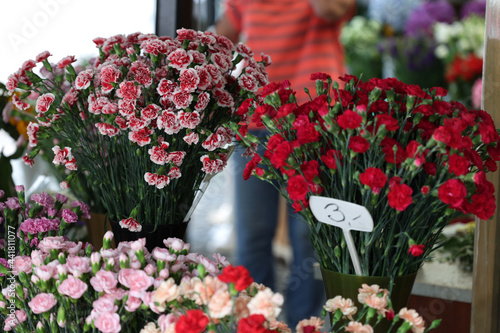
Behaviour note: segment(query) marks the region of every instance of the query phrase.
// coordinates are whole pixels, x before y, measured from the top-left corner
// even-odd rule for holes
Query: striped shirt
[[[329,22],[316,16],[313,11],[308,0],[226,0],[225,5],[225,12],[227,17],[240,34],[242,42],[249,46],[255,54],[256,60],[260,60],[261,51],[271,56],[272,63],[267,69],[270,82],[278,82],[286,79],[290,81],[295,92],[299,103],[307,101],[308,97],[304,91],[304,86],[309,89],[313,98],[315,94],[315,82],[310,80],[310,75],[319,72],[330,74],[333,80],[346,73],[344,62],[344,50],[339,41],[340,29],[345,20],[334,22]]]

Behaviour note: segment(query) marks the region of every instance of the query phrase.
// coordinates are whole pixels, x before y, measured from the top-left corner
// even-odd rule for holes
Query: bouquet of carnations
[[[56,194],[55,198],[45,193],[35,194],[26,203],[23,186],[17,186],[17,197],[4,198],[0,191],[1,215],[5,232],[5,241],[0,242],[3,255],[0,259],[0,316],[3,330],[15,332],[100,332],[107,333],[128,332],[155,333],[178,332],[292,332],[285,323],[278,320],[284,298],[265,286],[256,284],[243,266],[231,266],[221,254],[213,254],[213,260],[189,251],[191,245],[175,238],[164,239],[164,247],[156,247],[150,254],[145,247],[147,241],[143,238],[132,242],[122,242],[112,249],[112,231],[105,234],[102,249],[92,249],[91,245],[74,242],[62,235],[67,226],[88,215],[88,205],[74,200],[70,205],[64,195]],[[372,327],[384,320],[390,320],[395,328],[402,324],[400,332],[424,328],[423,319],[414,310],[402,309],[397,315],[393,313],[387,290],[365,285],[360,290],[359,300],[364,306],[358,311],[352,300],[339,296],[325,303],[325,314],[330,312],[333,322],[332,331],[338,332],[344,328],[349,332],[371,332]],[[322,316],[301,320],[296,328],[297,332],[319,332],[324,322]]]
[[[462,214],[472,214],[482,219],[492,218],[496,208],[493,185],[486,179],[486,173],[496,171],[500,154],[499,135],[491,116],[483,110],[468,110],[461,103],[443,101],[447,93],[443,88],[422,89],[418,86],[406,84],[394,78],[362,80],[348,74],[340,78],[341,86],[326,74],[318,73],[311,76],[316,82],[317,96],[298,106],[289,82],[273,83],[265,87],[259,98],[243,104],[237,112],[243,117],[256,123],[268,130],[270,134],[262,141],[247,132],[247,123],[232,124],[233,129],[239,131],[240,144],[247,148],[246,154],[252,157],[244,171],[244,179],[254,175],[275,185],[281,193],[310,226],[311,238],[322,267],[329,270],[350,274],[354,273],[342,229],[318,222],[310,210],[309,199],[312,195],[333,198],[364,206],[372,216],[375,225],[372,232],[353,232],[353,239],[361,261],[362,275],[395,277],[415,273],[434,249],[443,228],[453,218]],[[263,154],[257,152],[262,148]]]
[[[204,179],[223,170],[227,161],[233,134],[226,124],[235,117],[234,111],[242,101],[252,96],[268,80],[265,68],[271,60],[263,54],[261,62],[254,60],[252,51],[242,43],[236,46],[226,38],[208,32],[180,29],[176,38],[137,33],[93,39],[99,50],[99,56],[92,60],[89,66],[77,73],[72,64],[77,60],[71,55],[54,64],[49,63],[50,52],[44,51],[33,60],[26,61],[18,71],[9,77],[7,84],[10,93],[20,91],[21,97],[13,96],[14,105],[22,110],[28,107],[27,97],[36,93],[36,121],[28,126],[29,143],[33,150],[23,158],[27,164],[33,164],[35,156],[40,152],[39,140],[50,140],[56,166],[61,164],[68,170],[68,177],[61,184],[62,188],[69,186],[78,173],[85,173],[87,181],[95,187],[110,219],[121,222],[121,226],[135,232],[141,230],[143,224],[177,224],[183,222]],[[40,76],[34,71],[38,64],[43,65]]]

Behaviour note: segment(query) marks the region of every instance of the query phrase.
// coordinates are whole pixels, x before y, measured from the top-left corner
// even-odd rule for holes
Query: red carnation
[[[279,144],[278,144],[276,148],[270,157],[271,164],[276,168],[279,168],[286,164],[286,161],[289,157],[292,152],[292,148],[289,142],[285,141]]]
[[[244,318],[243,318],[239,321],[238,326],[237,333],[263,333],[272,332],[264,327],[264,323],[266,322],[266,318],[261,314],[253,314],[248,317]]]
[[[436,167],[436,163],[431,162],[427,162],[425,163],[424,164],[424,169],[426,173],[432,176],[434,176],[436,173],[437,168]]]
[[[381,142],[382,152],[384,153],[386,162],[395,164],[399,165],[401,163],[407,158],[406,153],[400,143],[393,139],[387,137]]]
[[[342,107],[346,108],[353,99],[352,93],[348,91],[343,89],[338,89],[338,92],[335,88],[335,90],[333,90],[333,95],[332,95],[335,101],[340,102],[341,102],[342,106]]]
[[[293,202],[292,207],[294,209],[294,213],[300,212],[301,211],[309,207],[309,204],[307,200],[303,200],[305,201],[297,201]]]
[[[435,113],[442,115],[448,115],[452,112],[451,105],[450,103],[443,101],[436,100],[435,102],[434,100],[432,107],[435,111]]]
[[[250,99],[246,99],[238,108],[236,113],[241,116],[247,115],[246,114],[249,110],[249,109],[252,104],[252,100]]]
[[[394,319],[395,315],[394,311],[391,309],[389,309],[385,314],[385,316],[388,321],[392,321]]]
[[[398,120],[391,116],[387,114],[380,114],[376,116],[376,128],[378,132],[378,130],[380,126],[385,125],[385,129],[388,131],[395,131],[399,128],[399,124]]]
[[[243,174],[243,178],[244,180],[248,180],[252,174],[252,172],[256,169],[257,165],[261,162],[262,158],[257,154],[255,154],[251,160],[246,164]]]
[[[404,211],[413,201],[412,196],[413,190],[408,185],[404,184],[394,184],[389,187],[389,192],[387,196],[389,206],[399,211]]]
[[[487,145],[493,142],[497,142],[499,140],[499,136],[497,132],[493,123],[481,122],[479,124],[479,134],[480,132],[482,142]]]
[[[314,123],[310,123],[303,126],[298,127],[297,132],[297,140],[300,145],[301,145],[313,142],[319,141],[321,135],[320,134],[315,128],[316,124]]]
[[[337,169],[337,160],[341,161],[342,160],[342,156],[340,152],[339,152],[335,150],[331,149],[326,152],[326,154],[321,156],[321,159],[326,165],[328,167],[331,169]]]
[[[351,110],[346,110],[342,115],[338,116],[337,121],[338,124],[341,128],[346,129],[357,129],[361,124],[363,120],[363,117],[356,112],[355,112]]]
[[[244,266],[238,266],[234,267],[230,265],[224,268],[222,272],[218,277],[219,280],[226,283],[234,283],[236,291],[240,291],[244,290],[254,281],[249,272]]]
[[[331,78],[331,76],[325,73],[323,73],[317,72],[319,73],[315,73],[311,74],[310,79],[315,81],[316,80],[326,80],[330,78]]]
[[[473,195],[471,204],[467,202],[465,206],[467,211],[468,212],[475,215],[482,220],[486,220],[490,219],[493,215],[496,209],[496,203],[494,195],[491,193],[484,192],[482,193]]]
[[[434,111],[430,105],[426,104],[422,104],[420,105],[414,109],[415,114],[416,113],[420,113],[424,115],[429,116],[435,113],[434,112]]]
[[[176,333],[200,333],[204,331],[209,321],[208,317],[204,313],[203,311],[195,309],[197,310],[188,310],[186,314],[179,317],[179,319],[176,323],[175,328]]]
[[[430,187],[428,185],[424,185],[423,187],[422,185],[421,192],[424,196],[428,194],[430,190]]]
[[[305,178],[301,175],[297,175],[292,177],[288,180],[288,183],[287,190],[291,200],[298,201],[305,200],[306,196],[308,192],[309,188],[308,184]]]
[[[418,245],[416,244],[412,244],[414,245],[411,245],[408,251],[412,256],[417,257],[423,254],[424,252],[425,245],[422,244]]]
[[[262,127],[263,126],[261,116],[268,115],[272,118],[276,115],[276,111],[271,105],[265,104],[266,105],[261,105],[256,108],[252,118],[252,122],[254,122],[258,127]]]
[[[459,176],[467,174],[469,167],[469,160],[466,158],[457,154],[450,154],[448,162],[448,166],[449,170],[457,176]]]
[[[315,177],[319,175],[319,165],[318,161],[314,160],[310,160],[312,161],[305,161],[300,167],[301,170],[306,180],[306,181],[311,182],[313,181]]]
[[[438,190],[438,198],[444,203],[449,205],[453,208],[457,208],[461,205],[467,194],[467,190],[463,182],[459,179],[450,179],[441,185]]]
[[[359,178],[361,183],[370,187],[370,188],[374,194],[378,194],[385,185],[387,181],[387,177],[385,173],[379,168],[369,167],[364,172],[360,174]]]
[[[480,171],[474,175],[473,178],[476,188],[477,193],[480,193],[485,192],[493,194],[494,192],[494,186],[491,182],[487,180],[485,171]]]
[[[348,146],[348,148],[357,153],[365,153],[370,147],[370,145],[368,141],[364,138],[360,136],[353,136],[352,138],[351,136]]]
[[[447,95],[447,90],[441,87],[433,87],[429,89],[431,92],[435,92],[435,96],[439,96],[443,97]]]

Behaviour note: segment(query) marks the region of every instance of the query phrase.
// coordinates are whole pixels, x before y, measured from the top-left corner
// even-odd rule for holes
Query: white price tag
[[[361,266],[354,242],[351,235],[350,230],[369,232],[373,231],[373,220],[370,213],[364,206],[341,200],[332,198],[317,196],[311,196],[309,200],[309,204],[312,212],[319,222],[341,228],[343,232],[354,268],[357,275],[362,275]]]
[[[310,196],[309,203],[311,210],[318,221],[345,229],[369,232],[373,231],[373,220],[367,209],[363,206],[342,200],[332,198],[317,196]]]

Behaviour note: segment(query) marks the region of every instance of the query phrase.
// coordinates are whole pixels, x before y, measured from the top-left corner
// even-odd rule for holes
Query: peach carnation
[[[309,319],[305,319],[300,321],[297,325],[296,328],[296,332],[299,333],[303,333],[305,332],[304,328],[308,327],[312,327],[314,328],[313,332],[319,331],[321,330],[324,322],[321,318],[315,317],[314,316]],[[306,331],[310,333],[310,330]]]
[[[362,333],[373,333],[373,329],[369,324],[363,325],[363,324],[359,322],[352,321],[346,326],[345,331],[345,332]]]
[[[352,300],[348,298],[346,299],[341,296],[336,296],[336,297],[327,301],[324,307],[325,310],[331,313],[335,313],[337,309],[340,309],[343,315],[347,317],[352,320],[352,315],[353,315],[357,312],[357,308],[354,304]]]
[[[251,314],[261,314],[265,316],[269,320],[277,318],[281,311],[281,307],[283,304],[283,296],[278,293],[273,293],[269,287],[265,289],[260,291],[252,298],[248,304],[248,308]]]
[[[408,322],[412,325],[411,330],[412,332],[417,333],[423,333],[425,329],[425,322],[423,319],[415,310],[411,309],[410,310],[405,307],[400,310],[399,315],[400,318]]]

